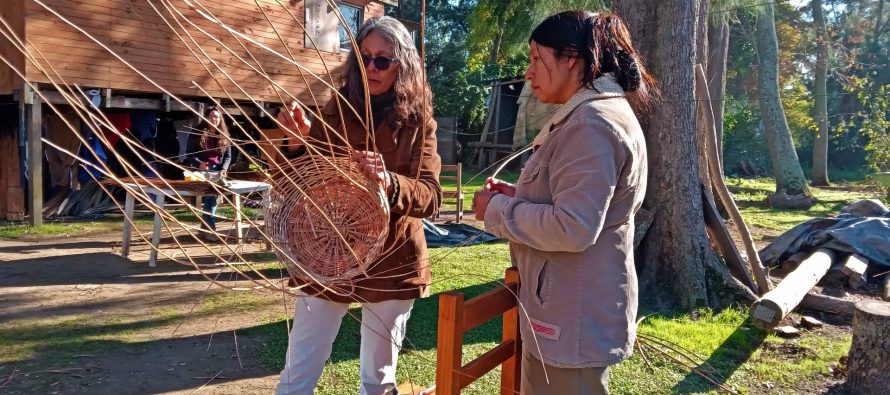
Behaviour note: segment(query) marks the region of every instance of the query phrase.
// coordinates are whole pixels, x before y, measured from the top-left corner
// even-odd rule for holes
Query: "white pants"
[[[307,295],[299,295],[296,302],[295,317],[290,335],[285,367],[282,371],[276,393],[280,395],[312,395],[332,350],[332,346],[338,332],[342,319],[348,310],[349,304],[338,303]],[[360,351],[361,395],[380,395],[396,386],[396,369],[398,354],[405,335],[406,324],[413,306],[413,300],[394,300],[382,302],[362,304],[361,344]]]

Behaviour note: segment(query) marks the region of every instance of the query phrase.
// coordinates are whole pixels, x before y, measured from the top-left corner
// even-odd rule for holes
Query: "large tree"
[[[817,52],[816,53],[816,62],[814,70],[814,79],[813,94],[815,103],[814,116],[817,125],[817,132],[813,152],[813,186],[826,186],[830,184],[828,174],[828,137],[829,125],[828,121],[827,92],[828,48],[829,42],[826,28],[826,24],[821,0],[812,0],[810,5],[812,10],[815,31]]]
[[[686,308],[698,306],[722,306],[750,294],[734,281],[711,248],[705,230],[696,130],[696,103],[693,66],[700,61],[702,29],[706,29],[707,23],[701,17],[704,0],[691,1],[624,0],[615,2],[615,8],[628,23],[637,46],[660,85],[661,95],[648,110],[638,114],[646,134],[649,159],[649,180],[644,208],[654,212],[654,220],[640,247],[639,273],[644,297]]]
[[[778,47],[774,15],[774,3],[761,3],[762,10],[757,14],[755,39],[758,61],[757,73],[758,99],[761,118],[776,182],[776,193],[771,197],[773,205],[783,207],[795,207],[812,205],[811,194],[797,155],[781,99],[779,84],[779,69]]]

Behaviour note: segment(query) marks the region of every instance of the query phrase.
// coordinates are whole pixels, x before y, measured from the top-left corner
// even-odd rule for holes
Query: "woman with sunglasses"
[[[522,278],[519,299],[525,311],[520,315],[523,344],[521,394],[608,394],[608,367],[630,357],[636,332],[637,286],[633,255],[634,216],[644,199],[647,175],[647,151],[643,133],[630,103],[643,104],[654,82],[639,59],[623,21],[616,15],[571,11],[549,16],[530,34],[530,65],[526,75],[540,101],[562,105],[533,141],[534,150],[514,185],[489,178],[486,188],[474,195],[474,208],[477,218],[485,221],[485,230],[510,241],[511,257]]]
[[[382,185],[389,200],[391,216],[383,256],[371,265],[367,276],[353,279],[345,293],[333,293],[318,285],[294,280],[301,288],[297,300],[286,360],[277,389],[278,394],[311,395],[329,357],[341,322],[352,302],[362,305],[360,358],[361,394],[396,394],[396,368],[398,355],[415,298],[428,296],[430,281],[428,254],[421,219],[431,216],[441,203],[441,189],[438,180],[441,162],[436,150],[436,125],[431,115],[431,92],[423,76],[422,64],[410,34],[400,22],[390,17],[374,17],[362,26],[356,36],[359,51],[349,53],[341,93],[361,115],[361,119],[337,96],[320,111],[322,122],[314,121],[309,130],[308,144],[323,150],[330,144],[345,146],[344,138],[353,149],[352,158],[363,165],[364,172]],[[365,119],[365,81],[373,121]],[[363,80],[358,61],[364,63],[367,79]],[[343,389],[344,393],[354,393],[355,389]]]

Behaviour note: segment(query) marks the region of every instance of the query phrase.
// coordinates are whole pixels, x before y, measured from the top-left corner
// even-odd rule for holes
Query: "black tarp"
[[[499,239],[493,235],[484,231],[466,224],[458,224],[452,223],[436,225],[427,220],[423,220],[424,231],[428,247],[432,248],[439,247],[453,247],[466,246],[484,243],[494,241]]]
[[[758,253],[764,265],[778,265],[797,252],[813,250],[817,248],[826,248],[839,253],[856,253],[868,259],[870,263],[882,265],[890,267],[890,212],[880,204],[875,205],[873,201],[863,201],[846,207],[841,214],[833,218],[816,218],[798,225],[780,236]],[[868,203],[869,210],[863,210],[863,203]],[[850,213],[853,212],[864,216],[858,216]]]

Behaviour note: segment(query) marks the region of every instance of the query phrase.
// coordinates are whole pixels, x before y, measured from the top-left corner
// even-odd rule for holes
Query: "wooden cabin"
[[[43,115],[50,110],[13,69],[21,71],[25,79],[52,103],[65,104],[50,82],[62,83],[100,92],[102,109],[128,110],[154,110],[163,113],[201,109],[210,102],[208,95],[221,101],[229,111],[245,116],[259,116],[258,107],[273,109],[283,99],[270,82],[254,69],[260,67],[277,84],[310,106],[321,105],[330,98],[331,89],[308,72],[317,74],[336,87],[350,46],[342,39],[344,28],[325,0],[259,0],[260,7],[254,0],[173,0],[176,10],[151,8],[163,6],[162,2],[147,2],[143,0],[42,0],[52,11],[31,0],[3,0],[0,14],[16,35],[26,41],[28,53],[37,58],[36,64],[31,62],[6,38],[0,35],[0,53],[14,68],[0,61],[0,104],[18,106],[19,117],[5,117],[0,122],[0,144],[20,147],[15,158],[7,156],[0,157],[0,168],[27,169],[29,213],[39,213],[43,197],[41,175],[41,155],[32,155],[26,167],[24,151],[43,152],[40,140]],[[384,4],[398,6],[398,0],[345,0],[336,2],[353,32],[366,19],[384,14]],[[22,206],[7,200],[23,198],[21,193],[7,193],[12,188],[21,188],[22,179],[8,170],[0,180],[0,218],[13,206]],[[188,4],[194,4],[226,25],[257,42],[251,43],[203,16]],[[246,107],[242,114],[229,104],[239,102]],[[184,100],[185,105],[169,98],[165,91]],[[81,28],[83,33],[65,22],[62,17]],[[32,223],[39,223],[41,215],[32,215]],[[134,67],[113,56],[110,52],[116,53]],[[20,219],[22,214],[18,212],[8,219]],[[257,44],[265,46],[282,55],[276,55]],[[240,86],[259,104],[248,101],[248,96]],[[210,59],[225,71],[220,73]],[[289,59],[306,68],[297,68]]]

